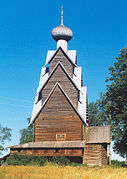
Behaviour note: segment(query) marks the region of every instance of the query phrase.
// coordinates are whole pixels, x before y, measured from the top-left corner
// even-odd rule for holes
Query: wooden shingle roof
[[[85,144],[85,141],[43,141],[39,142],[31,142],[18,145],[8,147],[12,149],[14,148],[16,149],[21,148],[25,149],[26,148],[84,148]]]

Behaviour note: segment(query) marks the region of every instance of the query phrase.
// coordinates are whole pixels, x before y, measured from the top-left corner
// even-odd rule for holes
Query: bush
[[[70,160],[68,159],[64,156],[60,157],[53,157],[52,160],[53,163],[61,165],[69,165],[70,164]]]
[[[126,165],[125,164],[125,162],[124,161],[112,160],[111,163],[112,166],[117,166],[118,167]]]
[[[16,154],[10,155],[7,159],[8,166],[9,165],[36,165],[43,166],[45,163],[45,158],[42,156],[31,156],[19,155],[15,153]]]
[[[84,163],[83,166],[88,167],[87,163]]]

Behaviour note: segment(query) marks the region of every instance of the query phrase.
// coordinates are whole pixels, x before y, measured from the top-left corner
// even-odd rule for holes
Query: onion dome
[[[61,25],[56,27],[52,30],[52,35],[53,39],[57,41],[60,40],[66,40],[68,42],[70,40],[71,40],[73,34],[71,30],[71,29],[68,28],[63,25],[63,6],[61,9]]]
[[[64,40],[68,41],[71,40],[73,34],[72,33],[71,29],[68,28],[61,24],[60,26],[56,27],[52,30],[52,35],[53,39],[57,41],[60,40]]]

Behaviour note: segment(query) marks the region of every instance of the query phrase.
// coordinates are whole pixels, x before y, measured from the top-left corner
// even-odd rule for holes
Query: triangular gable
[[[58,52],[60,49],[62,52],[67,58],[71,63],[73,65],[77,67],[77,66],[71,59],[64,50],[60,47],[56,50],[56,51],[51,57],[49,61],[45,64],[45,66],[51,62]]]
[[[67,72],[65,68],[64,67],[61,62],[58,62],[51,73],[46,81],[43,85],[38,88],[36,95],[43,89],[49,80],[52,76],[56,70],[59,65],[61,68],[67,76],[72,83],[78,91],[80,90],[77,86],[76,84]]]
[[[82,121],[87,125],[85,122],[84,118],[82,117],[74,106],[70,99],[69,98],[64,91],[59,83],[57,82],[50,93],[47,98],[38,112],[38,114],[36,114],[35,118],[33,118],[30,122],[29,126],[35,121],[37,117],[40,113],[41,111],[45,106],[49,100],[53,93],[57,86],[58,88],[59,86],[59,90],[60,89],[62,93],[65,97],[73,109]]]

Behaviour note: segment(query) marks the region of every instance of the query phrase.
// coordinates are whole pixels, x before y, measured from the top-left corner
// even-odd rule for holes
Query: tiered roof
[[[69,37],[68,31],[70,34],[70,39],[72,38],[72,34],[70,29],[66,28],[62,23],[61,25],[53,29],[52,34],[53,38],[57,41],[57,49],[51,51],[51,50],[47,52],[47,56],[45,64],[42,68],[40,78],[39,85],[36,93],[34,105],[30,123],[29,125],[31,125],[35,120],[38,115],[46,102],[50,97],[51,94],[53,90],[56,86],[57,85],[59,86],[63,93],[72,105],[80,117],[86,125],[88,125],[87,116],[87,88],[83,86],[82,85],[82,68],[77,66],[77,59],[76,50],[69,50],[67,49],[68,35]],[[43,98],[42,91],[44,87],[55,72],[58,67],[59,65],[65,74],[78,91],[78,105],[76,109],[73,104],[73,103],[66,93],[65,92],[62,86],[57,82],[54,86],[49,95],[45,101],[42,102],[41,98]],[[59,61],[51,72],[49,72],[49,68],[48,66],[55,57],[60,50],[66,58],[72,65],[74,70],[73,69],[73,73],[72,77],[71,77],[66,69],[63,64]],[[62,22],[63,24],[63,19]],[[61,27],[62,25],[62,29]]]

